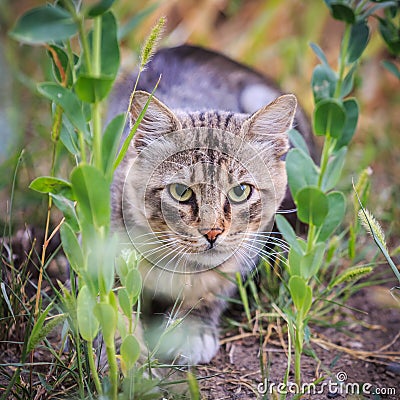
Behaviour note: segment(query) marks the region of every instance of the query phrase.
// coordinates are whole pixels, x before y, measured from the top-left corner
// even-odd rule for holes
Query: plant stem
[[[98,395],[102,395],[102,389],[94,359],[93,350],[93,341],[91,340],[92,341],[88,341],[88,359],[91,372],[92,376]]]
[[[337,83],[334,94],[334,98],[340,99],[341,95],[341,90],[344,79],[344,76],[346,64],[346,55],[349,45],[350,40],[351,26],[350,24],[346,24],[343,38],[340,51],[339,66],[339,74]]]
[[[112,346],[106,346],[106,350],[110,371],[110,384],[111,382],[110,395],[112,400],[117,400],[118,386],[118,366],[117,368],[115,349],[114,345]]]
[[[94,164],[98,169],[102,169],[101,137],[102,130],[101,117],[101,105],[97,98],[95,102],[92,106],[93,130],[93,148]],[[95,77],[99,77],[101,73],[101,37],[102,21],[100,17],[96,17],[94,21],[93,48],[93,55],[92,53],[93,61],[93,74]]]

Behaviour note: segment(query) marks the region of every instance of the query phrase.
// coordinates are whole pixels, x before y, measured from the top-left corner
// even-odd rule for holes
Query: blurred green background
[[[251,66],[275,79],[285,92],[295,93],[308,114],[312,115],[313,105],[312,92],[310,86],[312,71],[318,61],[309,46],[310,41],[321,46],[335,68],[343,25],[331,18],[323,1],[279,0],[189,0],[143,1],[117,0],[114,9],[122,28],[130,29],[122,45],[122,65],[126,70],[133,67],[142,42],[159,16],[166,15],[168,22],[161,46],[175,46],[186,42],[209,47]],[[17,173],[11,221],[14,230],[27,224],[35,226],[45,225],[46,199],[27,188],[36,176],[49,174],[51,140],[50,135],[51,121],[48,102],[40,97],[36,90],[36,83],[50,78],[51,70],[45,48],[22,45],[9,38],[7,33],[21,14],[28,9],[46,3],[38,0],[0,0],[0,230],[8,224],[14,171],[22,148],[24,153]],[[373,171],[370,209],[383,223],[393,242],[388,245],[398,245],[400,206],[400,81],[382,67],[381,61],[391,57],[377,31],[376,20],[371,20],[372,36],[356,80],[355,96],[360,101],[361,113],[358,130],[351,146],[346,169],[342,181],[342,187],[351,190],[351,179],[369,164]],[[67,176],[73,161],[66,157],[59,157],[58,176]],[[91,4],[97,1],[84,1]]]

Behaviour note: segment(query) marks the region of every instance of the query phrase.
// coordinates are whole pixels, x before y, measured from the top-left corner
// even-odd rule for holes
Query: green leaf
[[[98,320],[102,329],[103,337],[106,347],[112,347],[114,344],[114,337],[116,329],[117,323],[117,315],[114,309],[110,304],[104,303],[97,303],[94,308],[94,314]]]
[[[338,138],[342,135],[343,130],[346,120],[346,114],[345,110],[343,106],[339,101],[332,99],[325,99],[318,102],[316,106],[314,111],[313,120],[314,130],[316,135],[330,135],[331,137]]]
[[[66,9],[56,6],[49,5],[45,6],[34,8],[26,12],[17,22],[10,34],[13,38],[24,43],[35,44],[50,43],[67,39],[75,35],[78,31],[78,27],[72,15]]]
[[[76,128],[87,136],[88,136],[88,131],[87,126],[86,119],[83,112],[82,104],[73,92],[55,83],[42,83],[38,85],[38,90],[42,95],[51,100],[56,104],[61,106],[69,120],[73,125]]]
[[[326,56],[321,48],[316,44],[312,42],[311,41],[310,46],[315,54],[321,62],[324,65],[329,67],[329,64],[327,59]]]
[[[333,154],[330,159],[327,165],[326,169],[325,174],[322,181],[322,189],[325,193],[335,187],[341,175],[345,161],[345,159],[347,152],[347,147],[342,147],[338,152]]]
[[[295,306],[299,314],[301,314],[303,318],[308,312],[311,307],[312,301],[312,292],[311,287],[308,286],[304,279],[299,276],[292,276],[289,280],[289,288],[292,299]]]
[[[102,143],[102,155],[103,171],[105,176],[111,179],[113,174],[113,164],[117,154],[119,145],[123,131],[125,123],[125,114],[119,114],[107,126],[103,136]]]
[[[119,304],[125,316],[126,316],[131,319],[133,310],[132,311],[133,304],[131,304],[126,288],[122,288],[118,290],[118,296]]]
[[[59,69],[58,63],[60,64],[66,75],[66,83],[68,87],[72,82],[72,75],[71,70],[69,67],[69,61],[68,56],[64,50],[60,47],[55,45],[50,45],[52,51],[48,51],[48,54],[52,61],[53,73],[55,78],[61,85],[63,81],[62,76]],[[59,62],[56,62],[56,58],[57,60]]]
[[[308,252],[302,257],[300,266],[301,276],[307,280],[316,275],[322,263],[323,258],[325,251],[326,243],[318,243]]]
[[[328,65],[324,65],[318,64],[314,69],[312,77],[312,86],[315,104],[318,104],[321,100],[331,98],[333,97],[338,79],[336,74]]]
[[[317,168],[315,164],[309,155],[305,154],[302,150],[298,149],[291,149],[286,158],[286,169],[288,177],[288,182],[293,198],[296,199],[297,194],[300,189],[307,186],[313,186],[317,185],[318,179],[318,172]]]
[[[393,63],[387,60],[382,61],[382,63],[385,69],[386,69],[390,72],[396,77],[400,80],[400,71],[398,67]]]
[[[39,343],[58,325],[62,323],[69,316],[66,314],[60,314],[50,318],[45,326],[46,319],[49,312],[53,306],[53,303],[50,303],[43,312],[44,313],[40,314],[36,322],[28,339],[26,352],[28,353],[34,350]]]
[[[349,6],[340,2],[336,2],[338,3],[331,3],[330,6],[333,18],[347,23],[352,24],[355,22],[355,14],[352,8]]]
[[[354,76],[358,66],[357,64],[353,64],[353,65],[350,70],[345,77],[343,81],[343,83],[341,87],[341,95],[340,93],[341,98],[343,98],[350,94],[353,89],[354,83]]]
[[[142,280],[140,272],[136,269],[131,269],[127,275],[126,280],[126,289],[132,303],[134,304],[136,301],[140,293],[142,286]]]
[[[282,235],[283,237],[289,244],[292,247],[300,254],[304,253],[303,252],[302,246],[298,243],[297,237],[292,227],[288,221],[282,215],[278,214],[275,216],[275,220],[279,231]]]
[[[99,243],[101,247],[98,249],[97,253],[102,259],[98,259],[99,273],[99,282],[100,292],[105,294],[110,292],[114,286],[115,276],[115,265],[114,265],[116,249],[116,238],[115,236],[107,238],[103,244]]]
[[[110,186],[101,171],[90,165],[81,165],[73,169],[71,176],[71,181],[74,193],[78,202],[79,209],[87,220],[91,222],[97,227],[108,227],[110,223]]]
[[[95,297],[93,297],[88,287],[85,284],[79,291],[77,299],[77,315],[79,331],[83,339],[87,341],[92,341],[96,336],[98,332],[99,328],[99,323],[98,319],[94,316],[94,311],[97,301]]]
[[[122,256],[119,256],[116,260],[116,269],[118,276],[120,279],[122,284],[125,286],[126,282],[126,277],[129,271],[128,266],[125,260]]]
[[[358,103],[356,99],[351,98],[344,101],[343,106],[345,110],[346,115],[346,119],[342,134],[338,139],[336,145],[336,149],[348,145],[353,137],[357,127],[359,112],[359,108]]]
[[[304,256],[306,252],[306,246],[307,246],[305,241],[299,238],[297,240],[298,244],[302,250],[301,252],[298,252],[298,250],[295,246],[291,246],[288,257],[290,275],[292,276],[296,275],[300,276],[302,275],[301,268],[301,263]]]
[[[346,61],[350,64],[358,60],[362,54],[368,44],[370,31],[368,26],[365,21],[361,21],[356,24],[352,25],[351,30],[349,44],[346,55],[347,57]]]
[[[81,270],[85,268],[85,261],[80,244],[79,243],[74,230],[69,224],[65,222],[61,225],[60,231],[61,239],[64,251],[73,270],[78,274]]]
[[[63,144],[70,153],[74,156],[80,156],[80,147],[78,137],[71,122],[63,115],[60,135],[60,139]]]
[[[328,200],[329,210],[327,215],[322,226],[321,226],[317,240],[320,242],[326,242],[338,227],[341,223],[344,217],[346,208],[346,203],[344,195],[340,192],[332,192],[327,195]]]
[[[299,191],[295,200],[297,207],[297,213],[299,220],[305,223],[309,224],[313,224],[319,226],[323,224],[324,220],[328,213],[328,208],[329,206],[327,197],[321,190],[316,187],[309,186],[304,188]]]
[[[148,6],[142,10],[138,12],[123,26],[119,29],[118,36],[118,40],[121,41],[126,38],[127,38],[130,33],[141,23],[146,20],[146,17],[150,15],[152,12],[156,10],[159,5],[158,3],[155,3]]]
[[[400,55],[400,36],[398,33],[398,29],[395,24],[387,18],[385,19],[379,17],[379,30],[383,39],[385,42],[390,52],[394,55]]]
[[[309,151],[308,146],[304,138],[300,133],[300,132],[295,129],[291,129],[288,133],[290,143],[296,148],[302,150],[305,154],[309,155]]]
[[[109,10],[113,4],[115,0],[100,0],[98,3],[90,7],[86,12],[87,17],[92,18],[96,17],[102,14],[103,14]]]
[[[100,102],[102,100],[107,96],[111,89],[114,79],[106,76],[94,77],[85,74],[81,74],[78,78],[75,87],[75,91],[78,97],[83,101],[90,103]]]
[[[65,180],[58,178],[47,176],[43,176],[37,178],[33,180],[29,186],[29,188],[38,192],[43,193],[50,193],[56,195],[61,195],[71,200],[75,200],[74,199],[71,183]]]
[[[120,352],[127,369],[128,370],[132,369],[135,365],[136,361],[139,359],[141,351],[139,343],[135,336],[131,335],[126,336],[121,345]]]
[[[80,229],[75,209],[74,202],[61,195],[57,195],[51,194],[54,203],[59,210],[64,214],[65,220],[71,227],[77,233]]]
[[[120,63],[120,59],[119,44],[117,36],[117,23],[115,18],[112,12],[108,12],[102,15],[101,54],[100,53],[101,61],[101,76],[107,76],[113,79],[116,77],[119,70]]]

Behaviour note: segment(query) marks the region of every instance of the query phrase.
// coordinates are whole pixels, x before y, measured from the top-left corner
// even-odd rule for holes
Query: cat
[[[188,45],[158,51],[140,78],[130,109],[131,125],[135,123],[161,74],[161,80],[124,158],[115,174],[112,189],[112,229],[119,234],[122,246],[133,247],[141,254],[140,269],[143,279],[142,315],[147,327],[146,340],[159,359],[189,365],[210,362],[219,349],[219,319],[226,306],[225,298],[234,296],[236,289],[236,277],[238,273],[244,278],[255,268],[273,225],[274,216],[284,200],[289,204],[284,157],[289,148],[287,133],[294,124],[309,141],[310,133],[306,117],[297,107],[296,97],[291,94],[283,95],[268,80],[252,70],[220,54]],[[137,72],[123,79],[115,88],[109,112],[113,115],[126,109]]]

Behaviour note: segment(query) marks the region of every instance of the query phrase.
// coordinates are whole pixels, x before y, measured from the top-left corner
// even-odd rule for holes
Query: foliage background
[[[121,25],[130,24],[135,26],[123,43],[123,68],[130,68],[134,65],[140,45],[159,16],[166,15],[168,22],[162,46],[174,46],[187,42],[212,48],[251,66],[275,79],[285,92],[294,92],[309,115],[312,111],[313,103],[310,85],[312,70],[318,62],[309,45],[310,41],[318,43],[325,52],[331,64],[337,60],[342,24],[332,19],[323,1],[279,0],[180,0],[132,2],[128,0],[119,0],[114,8]],[[28,9],[45,3],[39,0],[1,0],[0,8],[0,230],[6,225],[9,212],[13,172],[20,153],[24,147],[23,162],[18,173],[11,222],[16,229],[26,224],[42,227],[46,210],[45,198],[26,188],[35,177],[48,174],[50,159],[50,121],[48,115],[48,102],[38,95],[33,82],[44,80],[51,72],[44,48],[20,45],[8,37],[7,33],[19,16]],[[398,79],[383,68],[380,61],[391,58],[379,35],[374,33],[363,59],[356,82],[356,94],[361,106],[359,128],[351,147],[342,184],[350,189],[351,178],[368,165],[373,168],[371,203],[369,207],[390,232],[389,237],[396,238],[400,232],[399,214],[400,190],[400,156],[397,150],[400,124],[400,85]],[[58,167],[61,176],[68,171],[68,160],[65,156]],[[136,15],[145,12],[146,16],[138,25]],[[376,31],[377,25],[374,20],[371,27]]]

